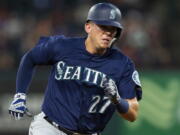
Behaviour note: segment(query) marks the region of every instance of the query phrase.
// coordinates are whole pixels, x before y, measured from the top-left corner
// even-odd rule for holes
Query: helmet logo
[[[109,18],[111,19],[115,19],[116,13],[116,11],[112,9],[110,12],[110,14]]]

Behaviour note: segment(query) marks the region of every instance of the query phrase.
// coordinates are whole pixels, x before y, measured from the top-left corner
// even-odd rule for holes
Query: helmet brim
[[[123,27],[120,23],[113,21],[106,21],[92,20],[86,20],[88,21],[86,22],[91,21],[98,25],[112,26],[113,26],[117,28],[117,33],[115,37],[118,38],[120,37],[121,32],[123,28]]]
[[[94,20],[90,20],[95,23],[95,24],[108,26],[112,26],[116,27],[120,29],[123,29],[123,27],[120,23],[113,21],[104,21]]]

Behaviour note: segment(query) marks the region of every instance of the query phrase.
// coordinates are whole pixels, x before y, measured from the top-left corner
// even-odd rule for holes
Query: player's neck
[[[85,42],[85,46],[86,50],[87,51],[91,54],[102,55],[106,52],[106,49],[100,49],[96,47],[92,40],[89,39],[91,38],[87,38]]]

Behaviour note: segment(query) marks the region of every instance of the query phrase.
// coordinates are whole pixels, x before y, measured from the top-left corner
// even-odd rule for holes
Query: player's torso
[[[104,94],[102,86],[102,81],[103,77],[107,76],[111,78],[117,82],[120,78],[121,68],[119,59],[112,59],[113,55],[107,54],[108,56],[99,57],[99,56],[92,55],[87,52],[84,47],[84,41],[81,39],[80,41],[74,40],[74,42],[69,42],[65,43],[63,49],[65,50],[59,50],[60,55],[56,55],[55,60],[50,78],[50,81],[48,86],[51,90],[47,91],[47,94],[52,97],[48,100],[53,100],[55,107],[50,106],[54,111],[59,114],[57,123],[58,122],[67,128],[81,130],[82,132],[89,131],[96,131],[99,129],[103,129],[108,120],[110,119],[114,111],[114,107],[107,98]]]

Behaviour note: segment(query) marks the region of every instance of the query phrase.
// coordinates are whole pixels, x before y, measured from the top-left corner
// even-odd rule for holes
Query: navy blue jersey
[[[117,84],[119,94],[122,98],[129,99],[133,98],[142,94],[136,91],[136,87],[140,87],[140,82],[138,78],[138,74],[136,70],[132,61],[128,57],[124,55],[119,51],[112,48],[108,49],[106,53],[102,56],[90,54],[85,48],[85,38],[69,38],[62,36],[53,36],[41,38],[38,44],[31,50],[27,53],[24,59],[29,59],[30,63],[26,68],[29,68],[28,71],[31,72],[28,79],[24,74],[23,76],[21,66],[18,72],[17,83],[17,92],[23,92],[19,90],[24,90],[25,93],[27,88],[30,80],[34,65],[52,65],[44,100],[42,107],[42,111],[51,119],[63,127],[72,130],[84,133],[88,133],[101,132],[105,127],[105,126],[112,116],[115,109],[114,105],[110,101],[105,95],[103,90],[102,83],[103,78],[106,77],[113,80]],[[24,83],[20,82],[23,78]]]

